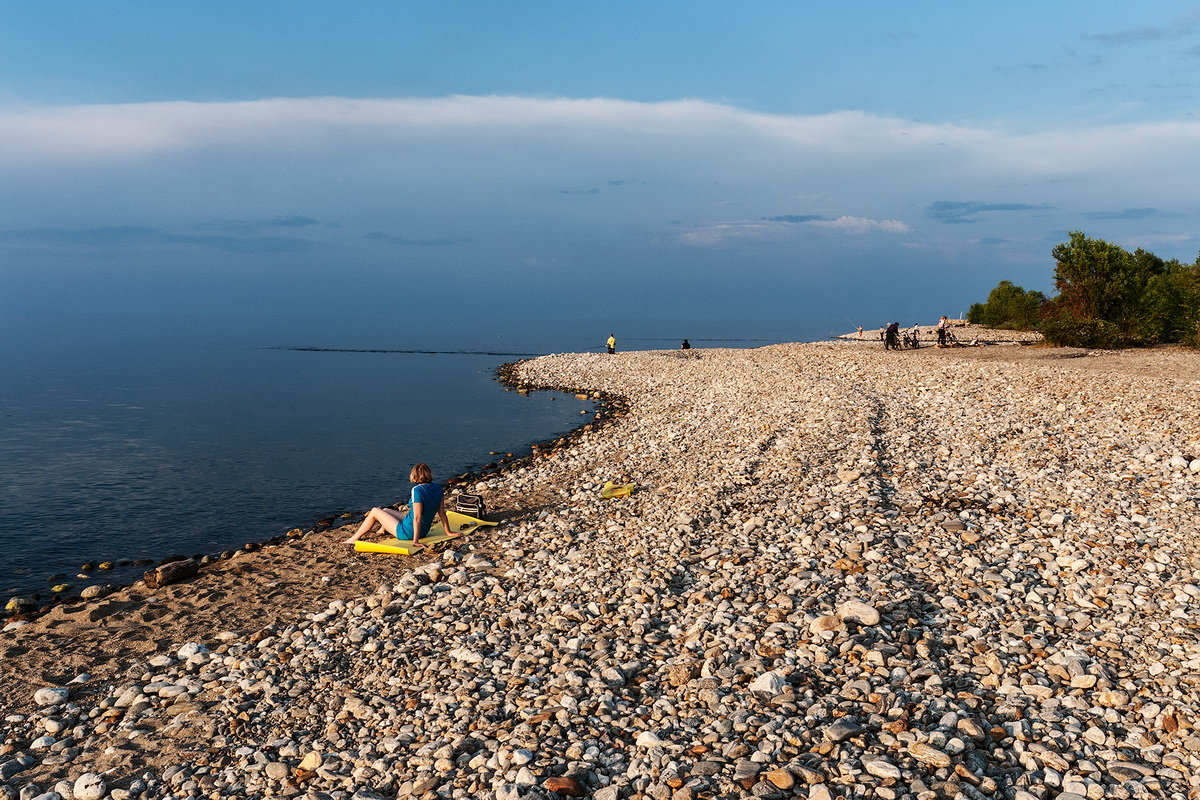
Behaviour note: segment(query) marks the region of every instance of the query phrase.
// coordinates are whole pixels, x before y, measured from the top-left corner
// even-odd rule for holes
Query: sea
[[[527,453],[531,444],[563,435],[591,418],[594,404],[563,392],[508,392],[495,378],[502,363],[551,352],[601,351],[608,329],[469,329],[400,337],[383,322],[123,318],[59,321],[10,315],[0,320],[0,605],[10,596],[51,597],[54,584],[84,584],[76,577],[84,563],[119,562],[102,580],[126,583],[147,567],[127,562],[216,553],[313,525],[320,519],[400,501],[409,495],[408,470],[417,461],[430,463],[437,479],[475,470],[506,455]],[[694,347],[746,347],[823,337],[812,330],[726,337],[644,326],[618,334],[618,349],[675,349],[688,332]]]

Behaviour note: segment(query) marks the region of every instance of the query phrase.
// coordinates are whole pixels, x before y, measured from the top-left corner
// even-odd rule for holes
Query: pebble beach
[[[815,343],[752,349],[549,355],[519,363],[508,376],[521,386],[567,388],[621,399],[622,412],[469,487],[509,514],[503,524],[419,557],[370,556],[336,544],[353,526],[314,533],[203,571],[194,581],[152,591],[136,586],[3,630],[0,798],[293,798],[341,800],[388,798],[811,798],[1059,800],[1200,796],[1200,352],[1177,349],[1096,353],[1037,346],[889,351],[860,344]],[[599,488],[609,480],[637,485],[628,497],[604,499]],[[94,634],[98,626],[136,614],[139,625]],[[271,591],[250,615],[239,597]],[[210,599],[202,614],[189,612],[199,595]]]

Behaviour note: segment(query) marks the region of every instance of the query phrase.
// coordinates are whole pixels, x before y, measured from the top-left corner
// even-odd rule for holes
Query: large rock
[[[750,691],[767,697],[773,697],[783,692],[787,685],[785,677],[777,671],[771,671],[762,674],[751,683],[749,687]]]
[[[103,777],[95,773],[88,772],[78,777],[73,786],[72,790],[75,800],[98,800],[107,794],[107,785]]]
[[[838,605],[838,615],[841,620],[855,622],[861,625],[874,626],[880,622],[881,616],[878,610],[873,606],[859,600],[850,600]]]
[[[45,687],[37,690],[34,694],[33,698],[35,703],[40,706],[52,706],[64,703],[69,699],[69,690],[61,687]]]

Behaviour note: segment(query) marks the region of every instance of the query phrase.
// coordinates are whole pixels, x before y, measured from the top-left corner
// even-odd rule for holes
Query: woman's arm
[[[411,505],[411,509],[410,513],[412,521],[413,536],[412,541],[414,546],[419,543],[421,522],[423,507],[423,503],[415,500]]]

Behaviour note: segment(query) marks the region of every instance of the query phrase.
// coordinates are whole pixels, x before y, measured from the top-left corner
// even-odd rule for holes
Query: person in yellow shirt
[[[615,335],[610,334],[606,342],[608,354],[614,354],[616,342]]]

